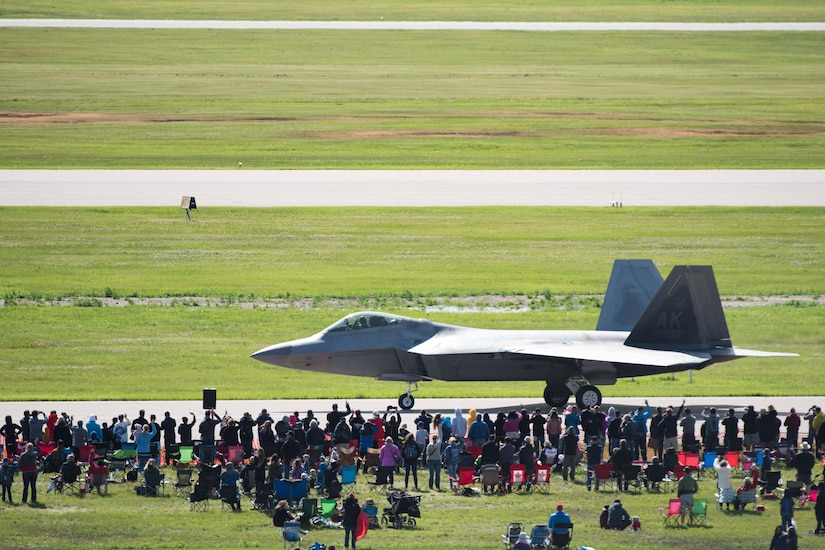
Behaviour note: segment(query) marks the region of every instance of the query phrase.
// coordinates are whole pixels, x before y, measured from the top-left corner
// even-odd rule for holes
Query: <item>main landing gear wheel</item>
[[[553,386],[547,385],[544,391],[544,400],[550,407],[563,408],[566,406],[571,394],[567,387],[563,385],[559,386]]]
[[[399,407],[403,410],[409,410],[413,408],[415,401],[414,397],[410,394],[402,394],[398,399],[398,403]]]
[[[594,407],[601,404],[602,400],[602,395],[600,391],[597,387],[590,385],[585,385],[576,392],[576,401],[579,408],[583,409],[587,407]]]

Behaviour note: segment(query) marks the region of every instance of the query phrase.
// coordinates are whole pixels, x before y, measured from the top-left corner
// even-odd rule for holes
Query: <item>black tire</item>
[[[586,407],[594,407],[601,404],[602,400],[602,395],[600,391],[597,387],[590,385],[585,385],[576,392],[576,401],[579,408],[583,409]]]
[[[409,410],[413,408],[415,401],[414,397],[410,394],[402,394],[398,399],[398,403],[399,407],[403,410]]]
[[[544,399],[547,405],[551,407],[562,408],[566,406],[571,394],[567,387],[563,385],[547,385],[544,391]]]

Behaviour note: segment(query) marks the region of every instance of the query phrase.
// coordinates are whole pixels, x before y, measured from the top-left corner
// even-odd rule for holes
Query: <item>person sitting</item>
[[[783,529],[781,525],[777,525],[774,532],[770,545],[769,550],[787,550],[788,535]]]
[[[734,502],[734,509],[738,511],[739,510],[743,509],[745,503],[743,503],[742,498],[742,494],[754,490],[754,486],[750,477],[745,477],[743,483],[743,485],[738,488],[736,492],[736,496]]]
[[[288,502],[285,500],[281,500],[276,505],[273,516],[273,525],[282,529],[287,521],[297,521],[297,518],[289,511]]]
[[[556,512],[549,516],[548,523],[552,545],[558,547],[564,547],[570,542],[570,531],[571,519],[569,515],[563,511],[563,504],[558,504],[556,508]]]
[[[76,483],[81,471],[75,460],[75,456],[71,453],[61,466],[58,474],[52,478],[54,482],[55,487],[58,492],[62,491],[65,484],[72,484]]]
[[[527,533],[522,531],[519,535],[517,540],[515,544],[513,545],[512,550],[531,550],[532,548],[530,543],[530,539]]]
[[[101,487],[106,484],[108,475],[108,469],[105,464],[103,457],[97,457],[90,463],[89,468],[88,475],[91,481],[90,486],[96,489],[98,494],[101,494]]]
[[[227,462],[226,469],[221,475],[221,483],[219,491],[222,500],[229,504],[233,511],[241,512],[241,503],[238,497],[238,483],[240,479],[240,475],[232,462]]]
[[[159,469],[156,462],[154,458],[149,458],[144,467],[144,473],[146,474],[155,475],[160,473]]]
[[[306,472],[304,468],[304,464],[300,458],[295,458],[293,464],[290,476],[292,480],[301,480]]]
[[[616,498],[608,510],[608,529],[623,530],[631,525],[632,521],[626,509],[624,509],[620,500]]]
[[[600,529],[608,529],[609,505],[604,505],[601,513],[599,519]]]
[[[628,491],[628,482],[625,474],[627,469],[632,465],[633,459],[633,454],[629,447],[626,439],[621,439],[618,448],[614,450],[613,454],[609,461],[613,463],[613,471],[616,478],[619,490]]]

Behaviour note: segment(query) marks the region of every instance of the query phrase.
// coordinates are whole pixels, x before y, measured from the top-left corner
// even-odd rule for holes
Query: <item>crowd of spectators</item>
[[[37,502],[37,473],[52,471],[62,474],[78,467],[76,458],[82,446],[91,445],[113,452],[132,444],[141,460],[141,469],[151,469],[170,461],[161,452],[175,445],[197,446],[197,458],[208,465],[218,462],[227,467],[219,477],[223,485],[245,484],[244,490],[262,493],[278,479],[306,480],[334,497],[340,464],[377,449],[379,459],[377,479],[394,484],[394,475],[404,468],[404,487],[419,490],[418,469],[428,470],[428,488],[439,492],[444,474],[451,489],[459,482],[458,468],[473,466],[477,476],[484,467],[495,466],[501,481],[494,491],[530,490],[536,466],[551,467],[564,481],[575,482],[577,473],[584,469],[586,489],[600,491],[599,467],[609,463],[617,488],[626,492],[633,478],[626,472],[638,463],[672,472],[678,468],[677,451],[787,449],[786,463],[797,470],[797,479],[810,489],[818,461],[825,448],[825,416],[820,407],[812,407],[802,416],[793,409],[783,419],[772,406],[756,411],[752,405],[740,412],[707,408],[696,414],[684,405],[652,408],[647,402],[624,412],[610,406],[606,413],[599,407],[551,409],[545,417],[540,409],[491,413],[456,409],[451,414],[422,411],[408,424],[395,407],[365,415],[347,403],[319,418],[310,410],[273,418],[264,408],[255,416],[245,411],[237,420],[226,411],[221,417],[213,410],[205,411],[200,422],[193,411],[177,420],[167,411],[160,420],[143,410],[131,421],[125,413],[101,423],[93,413],[84,421],[53,411],[25,410],[18,422],[8,415],[0,429],[5,451],[0,473],[4,501],[11,498],[16,473],[22,476],[22,502]],[[678,490],[684,524],[699,486],[688,467],[679,473]],[[625,529],[633,522],[618,498],[603,512],[607,528]],[[721,451],[713,462],[719,492],[732,491],[731,468]],[[771,467],[771,454],[766,452],[761,471],[754,471],[736,491],[735,508],[739,493],[751,490]],[[243,448],[243,466],[237,470],[221,451],[231,446]],[[524,480],[515,488],[509,476],[514,465],[523,465]],[[787,535],[792,523],[790,515],[782,516],[781,532]],[[53,452],[43,457],[40,442],[53,443]],[[275,509],[277,518],[283,516],[280,503]],[[825,518],[816,530],[825,532]]]

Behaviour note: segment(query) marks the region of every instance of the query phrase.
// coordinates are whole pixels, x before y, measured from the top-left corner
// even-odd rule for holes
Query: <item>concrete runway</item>
[[[398,206],[403,207],[513,205],[574,206],[608,206],[618,200],[625,206],[825,206],[825,170],[416,170],[236,170],[0,170],[0,206],[179,206],[182,195],[195,196],[199,207],[220,206],[270,207],[285,206]]]

